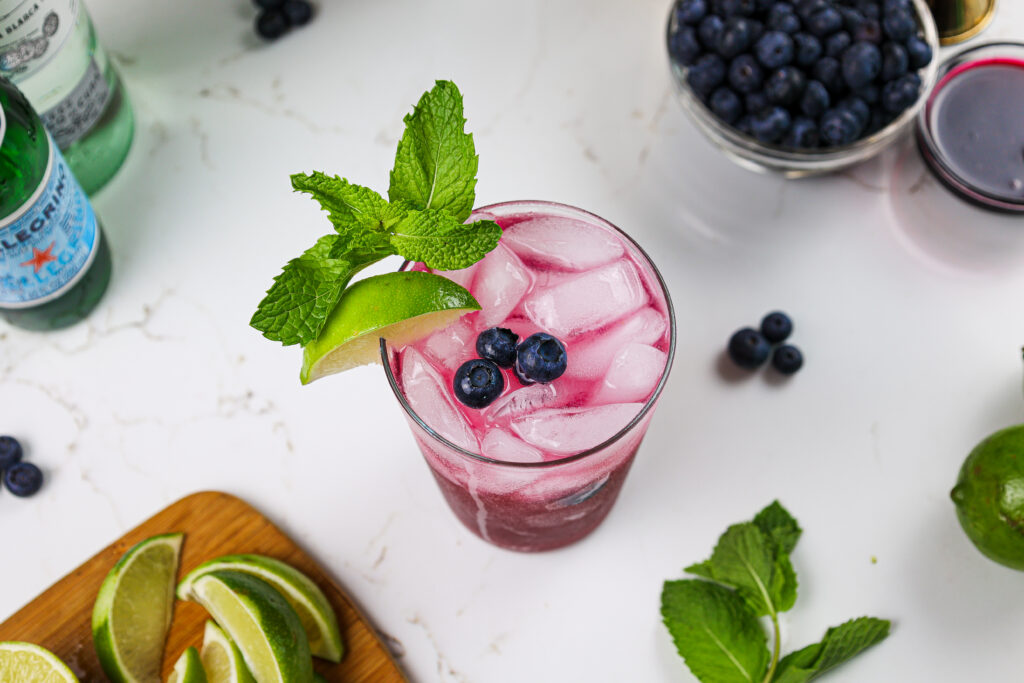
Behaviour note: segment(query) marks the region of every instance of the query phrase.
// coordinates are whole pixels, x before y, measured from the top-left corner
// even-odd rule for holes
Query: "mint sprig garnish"
[[[482,258],[498,244],[502,230],[495,222],[486,220],[465,224],[474,204],[478,161],[472,136],[464,131],[463,101],[457,87],[449,81],[437,81],[434,88],[423,95],[412,113],[405,117],[406,128],[398,147],[387,200],[374,190],[319,172],[292,175],[293,189],[309,194],[326,211],[336,233],[324,237],[304,253],[284,266],[249,322],[266,337],[286,345],[307,344],[318,337],[329,314],[338,303],[353,276],[366,267],[392,254],[442,270],[464,269]]]
[[[801,530],[795,519],[776,501],[760,512],[752,521],[730,526],[720,538],[709,560],[685,568],[686,572],[703,578],[665,581],[661,598],[663,620],[691,672],[704,683],[805,683],[848,660],[866,648],[884,639],[889,633],[890,621],[863,616],[827,630],[822,641],[789,654],[780,660],[780,633],[778,615],[792,608],[797,596],[797,578],[789,556],[798,541]],[[766,633],[759,618],[767,616],[772,628],[772,652],[768,650]]]

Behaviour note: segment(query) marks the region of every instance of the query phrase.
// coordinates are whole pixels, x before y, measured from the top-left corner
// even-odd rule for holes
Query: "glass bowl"
[[[1024,216],[1024,197],[1020,196],[1019,190],[998,193],[967,176],[948,158],[947,153],[935,130],[937,111],[936,104],[941,100],[945,86],[973,66],[1006,63],[1016,66],[1024,65],[1024,42],[996,42],[983,44],[962,50],[950,57],[938,67],[935,86],[918,114],[917,143],[923,157],[931,171],[958,196],[983,208]]]
[[[735,162],[744,167],[756,171],[777,173],[793,178],[835,172],[871,158],[911,128],[933,85],[937,69],[939,42],[936,26],[925,0],[911,0],[924,38],[932,50],[932,61],[917,72],[921,79],[922,85],[917,101],[881,130],[843,146],[803,150],[798,150],[761,142],[743,133],[721,120],[695,95],[686,81],[688,67],[675,62],[669,54],[670,69],[682,104],[703,135]],[[666,46],[676,27],[673,1],[666,28]]]

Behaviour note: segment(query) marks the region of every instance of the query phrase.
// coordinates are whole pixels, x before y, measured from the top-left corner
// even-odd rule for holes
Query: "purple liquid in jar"
[[[948,168],[973,190],[1004,200],[1015,202],[1024,201],[1024,60],[996,58],[975,61],[955,68],[940,81],[929,105],[928,123],[938,150]]]

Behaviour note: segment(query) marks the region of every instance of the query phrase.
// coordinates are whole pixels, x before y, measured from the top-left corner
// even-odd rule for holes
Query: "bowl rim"
[[[922,82],[917,100],[884,128],[844,146],[818,148],[798,151],[775,144],[761,142],[719,119],[691,90],[685,78],[688,67],[677,62],[669,55],[670,72],[684,107],[704,134],[720,146],[725,146],[728,153],[739,156],[743,159],[768,168],[812,171],[829,169],[821,167],[834,163],[862,161],[880,151],[908,128],[916,118],[930,95],[938,68],[938,56],[940,45],[936,24],[925,0],[910,0],[914,7],[920,27],[933,55],[929,64],[917,70]],[[678,24],[675,19],[676,0],[670,8],[666,29],[666,49]]]

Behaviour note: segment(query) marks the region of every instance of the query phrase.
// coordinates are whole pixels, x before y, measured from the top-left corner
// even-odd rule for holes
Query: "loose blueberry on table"
[[[37,466],[27,462],[18,462],[5,470],[3,474],[4,484],[11,493],[19,497],[25,497],[32,496],[40,490],[43,482],[43,474]]]
[[[773,344],[782,342],[789,337],[793,329],[793,324],[790,318],[785,313],[778,311],[773,311],[765,316],[761,321],[760,330],[766,339]]]
[[[774,369],[780,373],[786,375],[791,375],[797,372],[803,366],[803,358],[802,354],[798,348],[792,345],[782,345],[777,347],[772,355],[771,364]]]
[[[313,15],[312,5],[306,0],[254,0],[254,4],[261,9],[256,21],[256,31],[263,39],[274,40],[281,37],[291,28],[304,25],[309,22]]]
[[[678,0],[670,20],[669,49],[671,58],[686,69],[684,78],[692,91],[718,119],[761,142],[796,149],[825,148],[848,145],[885,127],[919,99],[922,83],[916,71],[930,64],[933,52],[921,34],[911,0],[691,0]]]
[[[0,436],[0,472],[4,471],[18,462],[21,461],[23,453],[22,448],[18,440],[10,436]]]
[[[771,353],[771,345],[762,333],[752,328],[742,328],[733,334],[728,343],[727,351],[730,358],[737,366],[746,369],[755,369],[765,363]]]

